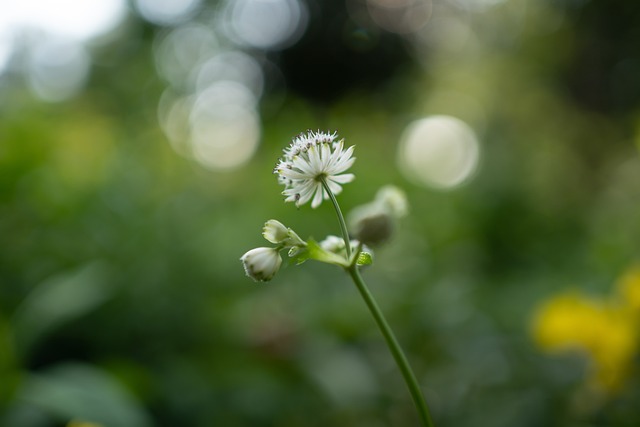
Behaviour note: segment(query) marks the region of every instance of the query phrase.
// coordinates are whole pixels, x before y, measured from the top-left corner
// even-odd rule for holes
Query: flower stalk
[[[398,367],[408,388],[422,424],[425,427],[433,427],[429,409],[414,373],[405,355],[390,326],[386,320],[376,301],[366,285],[356,265],[351,265],[347,270],[375,320]]]
[[[341,231],[342,236],[344,240],[347,259],[351,259],[351,246],[348,232],[346,222],[343,215],[336,198],[329,186],[324,176],[320,176],[319,179],[325,191],[328,195],[333,205],[337,215]]]
[[[372,264],[373,257],[368,245],[379,244],[388,238],[393,228],[393,220],[407,213],[403,192],[391,187],[386,187],[380,191],[373,204],[363,207],[351,218],[355,224],[355,238],[351,242],[346,222],[336,198],[342,190],[341,186],[354,180],[355,176],[347,171],[356,160],[353,156],[354,146],[344,148],[344,139],[339,139],[336,133],[308,131],[297,136],[284,150],[273,171],[284,190],[285,202],[294,202],[297,207],[311,201],[311,208],[316,208],[325,200],[330,200],[336,213],[342,236],[342,241],[339,237],[331,235],[319,243],[311,238],[305,242],[292,230],[276,220],[268,220],[263,229],[263,238],[278,246],[271,248],[258,248],[251,250],[241,257],[247,275],[256,281],[268,281],[276,274],[282,262],[279,252],[288,248],[288,254],[298,265],[310,259],[339,266],[345,269],[352,279],[381,332],[409,390],[423,427],[433,427],[429,410],[415,375],[397,339],[361,275],[359,267]]]
[[[344,268],[352,279],[379,328],[408,388],[421,421],[424,427],[434,427],[427,404],[414,373],[394,333],[361,275],[356,262],[352,262],[349,266]],[[347,259],[351,259],[351,254],[349,237],[345,220],[336,198],[327,184],[323,177],[319,178],[333,205],[337,215],[347,252]],[[357,259],[357,252],[354,259]]]

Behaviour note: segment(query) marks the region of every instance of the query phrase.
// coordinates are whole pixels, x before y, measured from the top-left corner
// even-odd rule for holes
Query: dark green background
[[[410,398],[375,326],[351,282],[337,267],[314,263],[284,267],[269,284],[255,284],[244,275],[239,258],[246,250],[266,244],[260,235],[263,222],[275,217],[304,237],[339,233],[331,207],[326,203],[316,210],[284,204],[271,167],[293,135],[308,128],[335,129],[356,147],[355,179],[338,198],[345,211],[372,199],[379,186],[392,183],[407,191],[411,211],[388,246],[380,249],[365,276],[415,369],[439,427],[637,426],[638,378],[630,378],[628,389],[599,406],[585,408],[578,395],[587,364],[578,354],[551,358],[536,349],[529,332],[532,311],[545,298],[573,286],[598,295],[610,294],[613,282],[638,260],[640,245],[640,11],[635,1],[505,1],[480,12],[457,11],[472,31],[466,48],[412,50],[409,40],[382,31],[378,50],[366,57],[355,56],[335,41],[330,29],[318,36],[317,31],[283,52],[257,53],[281,68],[281,79],[261,99],[262,145],[249,163],[233,171],[213,172],[175,153],[158,125],[156,107],[166,84],[156,75],[151,42],[162,29],[142,21],[133,13],[113,41],[92,51],[95,62],[85,91],[64,102],[46,103],[31,94],[18,72],[0,76],[0,424],[9,427],[64,426],[71,418],[101,422],[106,426],[417,426]],[[475,176],[464,186],[444,192],[408,183],[393,161],[402,132],[411,121],[432,114],[449,114],[467,121],[476,131],[481,144],[481,163]],[[343,2],[312,3],[311,11],[334,17],[346,17]],[[443,91],[463,95],[452,103],[440,104],[435,95]],[[482,111],[471,113],[466,99],[479,103]],[[327,60],[315,65],[309,57]]]

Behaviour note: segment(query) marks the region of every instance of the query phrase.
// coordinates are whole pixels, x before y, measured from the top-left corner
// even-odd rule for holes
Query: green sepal
[[[288,254],[291,259],[290,262],[299,265],[311,258],[309,251],[307,247],[293,247],[289,250]]]
[[[307,242],[307,250],[309,255],[308,259],[313,259],[322,262],[332,264],[347,268],[349,265],[348,261],[340,255],[324,250],[316,241],[311,238]]]
[[[367,252],[361,251],[358,255],[356,263],[357,266],[362,266],[371,265],[373,262],[373,258],[371,253]]]

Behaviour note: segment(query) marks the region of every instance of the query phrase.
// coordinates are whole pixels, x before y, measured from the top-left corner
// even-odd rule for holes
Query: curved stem
[[[351,246],[346,224],[342,213],[334,194],[330,189],[326,181],[326,177],[319,177],[320,181],[331,200],[337,215],[341,230],[342,235],[344,240],[347,259],[350,260],[351,256]]]
[[[374,318],[392,354],[409,390],[423,426],[428,427],[434,427],[429,410],[417,380],[406,357],[391,328],[387,322],[375,299],[368,289],[356,265],[351,265],[347,270],[357,287],[366,304]]]
[[[373,296],[368,289],[358,269],[356,262],[354,261],[346,269],[353,280],[361,295],[374,318],[398,367],[400,370],[411,395],[420,418],[421,422],[424,427],[433,427],[433,423],[431,419],[429,410],[417,380],[402,349]],[[334,194],[330,189],[324,177],[319,177],[324,189],[328,193],[336,212],[345,244],[347,259],[351,260],[351,246],[345,220]]]

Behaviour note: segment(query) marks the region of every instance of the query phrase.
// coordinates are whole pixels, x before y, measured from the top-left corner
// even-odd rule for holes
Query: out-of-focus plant
[[[384,187],[373,202],[360,207],[350,217],[354,234],[359,240],[351,239],[345,219],[335,196],[342,191],[341,184],[349,183],[356,177],[350,173],[345,173],[353,164],[356,158],[352,157],[355,146],[344,148],[344,139],[338,140],[336,133],[330,133],[309,131],[296,137],[284,151],[274,170],[279,182],[286,187],[283,193],[286,202],[294,202],[297,207],[311,201],[311,208],[316,208],[325,200],[331,200],[339,222],[342,238],[331,235],[319,243],[312,239],[304,241],[291,229],[273,219],[264,224],[263,237],[276,246],[255,248],[245,253],[241,258],[247,275],[256,281],[270,281],[277,272],[282,262],[279,252],[285,248],[294,263],[300,264],[310,259],[342,267],[352,279],[374,318],[402,374],[413,400],[422,424],[427,427],[433,426],[429,410],[415,375],[397,339],[360,273],[360,267],[372,264],[373,259],[372,252],[365,244],[375,245],[383,242],[389,238],[394,227],[395,219],[405,214],[407,209],[404,193],[393,187]]]
[[[541,304],[535,313],[532,332],[536,343],[543,351],[550,353],[580,352],[586,356],[589,362],[586,384],[589,389],[604,396],[614,396],[624,391],[634,367],[634,362],[640,349],[640,269],[636,267],[623,274],[617,282],[615,291],[611,296],[597,298],[574,291],[566,291],[553,296]]]

